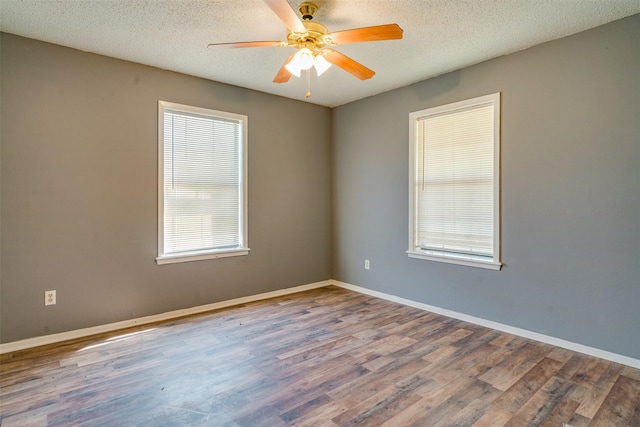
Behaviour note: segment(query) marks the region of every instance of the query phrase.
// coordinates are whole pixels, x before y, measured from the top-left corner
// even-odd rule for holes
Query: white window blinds
[[[489,97],[466,103],[457,103],[451,108],[439,108],[423,111],[413,116],[414,151],[413,224],[412,251],[455,257],[465,257],[495,261],[497,238],[497,194],[496,152],[497,146],[496,107],[494,98]]]
[[[188,107],[172,108],[165,105],[162,112],[163,131],[162,140],[162,227],[161,234],[162,242],[160,256],[236,250],[245,247],[244,216],[243,147],[244,135],[243,119],[207,114],[200,108],[190,112]]]

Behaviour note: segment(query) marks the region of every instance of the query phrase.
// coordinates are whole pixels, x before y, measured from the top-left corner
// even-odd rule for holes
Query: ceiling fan
[[[375,72],[345,55],[331,48],[337,45],[362,42],[401,39],[404,31],[396,24],[390,24],[359,28],[329,33],[326,27],[312,20],[319,7],[309,2],[303,2],[298,7],[302,18],[302,22],[286,0],[263,0],[269,6],[288,28],[287,41],[257,41],[209,44],[208,48],[222,49],[231,48],[268,47],[283,47],[290,46],[299,50],[289,57],[274,78],[273,83],[286,83],[292,75],[300,76],[300,72],[314,67],[319,76],[333,64],[362,80],[371,79]]]

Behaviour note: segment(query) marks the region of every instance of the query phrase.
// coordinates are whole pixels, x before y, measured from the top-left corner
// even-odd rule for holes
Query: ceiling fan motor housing
[[[302,23],[306,29],[306,33],[300,33],[290,32],[287,36],[287,45],[298,48],[306,47],[312,49],[320,49],[325,46],[332,43],[327,36],[328,32],[327,28],[317,22],[304,21]]]

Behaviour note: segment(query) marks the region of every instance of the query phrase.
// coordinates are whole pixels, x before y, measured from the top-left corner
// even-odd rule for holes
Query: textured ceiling
[[[339,45],[336,49],[377,72],[371,80],[361,81],[335,66],[319,78],[313,73],[311,79],[312,96],[307,102],[333,107],[393,89],[466,66],[601,25],[640,12],[640,0],[316,0],[319,10],[314,19],[333,31],[391,23],[397,23],[405,31],[403,40]],[[257,48],[214,51],[206,48],[208,43],[262,40],[286,40],[287,29],[263,0],[55,0],[0,0],[0,30],[5,32],[257,90],[294,99],[305,100],[305,79],[292,77],[288,83],[275,84],[271,81],[287,57],[293,52],[293,48]],[[296,11],[301,0],[288,1]]]

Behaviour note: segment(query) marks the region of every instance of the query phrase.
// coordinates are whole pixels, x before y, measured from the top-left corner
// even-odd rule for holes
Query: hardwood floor
[[[563,426],[640,426],[640,370],[334,287],[329,287],[185,318],[0,356],[0,418],[3,426],[399,426]]]

